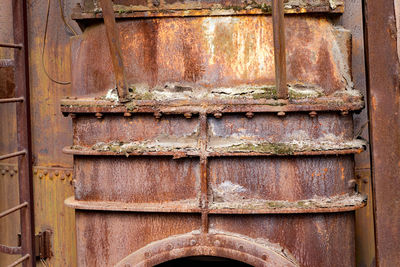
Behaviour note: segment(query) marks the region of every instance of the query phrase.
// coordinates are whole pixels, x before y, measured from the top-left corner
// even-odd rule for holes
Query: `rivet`
[[[243,250],[243,246],[241,244],[239,247],[239,250]]]
[[[184,117],[187,119],[193,118],[192,117],[192,113],[184,113]]]
[[[263,254],[262,257],[263,260],[267,260],[267,255]]]
[[[348,181],[348,188],[350,189],[354,188],[356,184],[356,180],[354,179],[352,179]]]
[[[95,117],[99,119],[101,119],[103,116],[103,114],[98,112],[96,114],[95,112]]]
[[[345,116],[349,114],[349,111],[345,110],[346,111],[342,111],[341,114],[343,116]]]
[[[8,172],[9,171],[9,167],[7,167],[9,166],[5,167],[5,171]]]
[[[214,117],[218,119],[222,118],[222,113],[220,112],[216,112],[215,114],[214,112]]]
[[[71,185],[75,186],[76,182],[75,178],[74,180],[73,178],[70,182]]]
[[[131,117],[132,115],[132,113],[128,112],[126,112],[122,115],[125,117]]]
[[[35,170],[33,171],[34,175],[37,175],[38,172],[39,171]]]
[[[70,177],[71,175],[70,171],[69,173],[68,171],[66,174],[67,177]]]
[[[9,173],[11,177],[12,176],[14,175],[14,171],[12,170],[11,169]]]
[[[5,175],[6,171],[3,169],[2,171],[1,169],[1,174],[4,175]]]
[[[16,174],[18,172],[18,168],[17,167],[13,167],[15,168],[13,169]]]
[[[281,111],[277,113],[277,116],[282,117],[286,115],[286,113],[282,111]]]
[[[145,252],[145,254],[144,254],[146,258],[149,258],[150,257],[150,253],[149,252]]]
[[[67,99],[70,99],[70,97],[68,96],[64,97]]]
[[[191,246],[197,245],[196,244],[196,240],[192,239],[190,242]]]
[[[40,175],[39,173],[39,178],[42,179],[44,175],[41,173]]]
[[[215,240],[214,243],[214,245],[218,247],[218,246],[222,245],[221,244],[219,240]]]
[[[254,117],[254,113],[252,112],[247,112],[245,115],[246,117],[250,119]]]
[[[362,180],[364,184],[367,184],[368,183],[368,179],[365,178]]]
[[[172,244],[168,244],[167,247],[168,250],[172,250],[173,248]]]
[[[44,170],[44,175],[47,175],[48,173],[47,169],[45,172]]]
[[[74,113],[70,113],[70,117],[73,119],[76,119],[77,115]]]
[[[59,176],[59,172],[57,170],[55,173],[55,176]]]
[[[162,113],[160,112],[156,112],[155,111],[154,116],[156,119],[160,119],[162,117]]]
[[[65,180],[65,176],[61,175],[60,179],[63,180]]]
[[[312,110],[309,114],[310,117],[313,118],[317,116],[317,112],[313,111]]]

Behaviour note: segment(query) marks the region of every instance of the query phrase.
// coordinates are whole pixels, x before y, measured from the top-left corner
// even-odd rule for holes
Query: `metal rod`
[[[4,217],[16,211],[28,206],[28,202],[24,202],[24,203],[18,205],[5,211],[1,213],[0,214],[0,218]]]
[[[15,50],[14,54],[15,70],[15,81],[16,95],[22,97],[26,100],[16,107],[17,131],[17,142],[19,151],[25,150],[27,155],[18,158],[19,200],[20,203],[29,202],[28,207],[20,212],[21,238],[21,255],[36,255],[35,250],[35,244],[34,229],[35,231],[34,219],[33,190],[32,157],[30,109],[29,62],[28,20],[27,15],[28,0],[19,0],[17,1],[12,1],[13,18],[14,38],[14,43],[20,43],[24,46],[21,51]],[[34,257],[27,257],[23,263],[23,266],[36,267],[36,262]]]
[[[25,155],[26,154],[26,150],[21,150],[23,151],[20,151],[12,153],[7,154],[0,156],[0,160],[8,159],[9,158],[16,157],[21,155]]]
[[[11,255],[21,254],[21,247],[13,247],[0,244],[0,252]]]
[[[0,103],[8,103],[19,102],[23,102],[24,100],[24,98],[22,97],[18,97],[20,98],[8,98],[0,99]]]
[[[9,266],[8,264],[8,267],[12,267],[16,266],[21,263],[25,261],[29,258],[30,258],[30,254],[26,254],[26,255],[10,264]]]
[[[286,76],[286,62],[285,39],[284,12],[283,0],[272,0],[272,16],[273,26],[274,46],[275,68],[275,77],[277,93],[277,98],[284,99],[288,98],[288,92]]]
[[[108,41],[111,56],[113,64],[114,72],[119,99],[120,102],[125,102],[129,101],[129,96],[128,85],[126,79],[125,71],[122,56],[122,52],[120,43],[119,38],[119,34],[114,14],[113,5],[111,0],[100,0],[100,4],[102,9],[104,22],[106,29],[106,33]]]
[[[0,47],[11,48],[19,49],[23,48],[23,45],[21,44],[3,43],[0,43]]]

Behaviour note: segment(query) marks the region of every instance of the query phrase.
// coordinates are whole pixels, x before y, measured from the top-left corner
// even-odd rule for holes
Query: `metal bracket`
[[[44,259],[49,258],[52,256],[51,249],[51,243],[50,239],[53,231],[47,230],[44,231],[40,232],[37,234],[35,234],[35,245],[36,259]],[[18,243],[20,247],[21,241],[21,233],[19,233],[18,236]]]

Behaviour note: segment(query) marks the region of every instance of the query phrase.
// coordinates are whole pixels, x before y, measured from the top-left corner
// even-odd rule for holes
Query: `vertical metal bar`
[[[120,102],[126,102],[129,100],[129,96],[128,85],[126,79],[125,71],[122,56],[122,52],[120,43],[119,38],[119,34],[117,26],[115,19],[113,7],[111,0],[100,0],[106,31],[110,52],[113,64],[115,78],[116,80],[116,85]]]
[[[199,115],[200,123],[200,154],[200,189],[201,193],[200,198],[200,206],[202,210],[202,233],[208,233],[208,192],[208,169],[207,146],[207,142],[208,138],[207,137],[208,127],[207,118],[207,114],[203,113]]]
[[[16,104],[17,134],[18,150],[25,150],[26,154],[19,157],[18,163],[19,173],[19,195],[20,203],[28,202],[28,207],[20,211],[21,235],[21,247],[23,255],[35,255],[34,228],[32,169],[31,142],[30,102],[29,92],[28,45],[27,20],[27,0],[14,0],[12,5],[13,9],[13,19],[14,43],[20,43],[24,46],[19,50],[15,50],[15,81],[16,95],[22,97],[27,101],[21,102]],[[34,257],[29,257],[23,262],[23,266],[35,266],[35,262]]]
[[[395,7],[396,1],[388,0],[363,0],[365,10],[366,48],[368,92],[368,106],[370,126],[370,134],[373,191],[374,203],[376,251],[376,266],[400,266],[400,211],[399,207],[400,199],[400,185],[399,181],[400,173],[400,104],[400,63],[397,45],[397,33],[396,21],[400,16]]]
[[[284,12],[283,0],[272,0],[272,19],[273,25],[274,47],[275,69],[275,79],[277,94],[277,98],[284,99],[288,98],[288,91],[286,77],[286,61],[285,38]]]

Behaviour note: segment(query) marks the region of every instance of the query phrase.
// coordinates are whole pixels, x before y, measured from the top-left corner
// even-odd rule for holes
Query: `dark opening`
[[[172,260],[155,266],[160,267],[195,267],[199,266],[216,267],[247,267],[252,266],[245,263],[230,259],[220,257],[206,256],[195,256],[191,257],[188,257]]]

